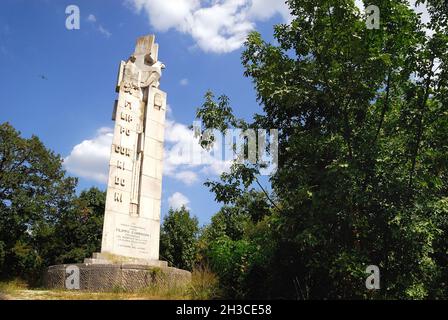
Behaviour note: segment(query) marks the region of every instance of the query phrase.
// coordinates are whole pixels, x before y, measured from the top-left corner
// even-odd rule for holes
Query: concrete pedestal
[[[45,276],[45,282],[48,289],[64,290],[69,289],[74,289],[83,290],[91,292],[111,292],[121,290],[128,292],[135,292],[149,287],[152,285],[161,285],[169,287],[176,287],[188,284],[191,280],[191,273],[187,271],[165,266],[161,267],[132,264],[94,264],[84,263],[82,264],[77,264],[57,265],[49,267]],[[74,274],[72,270],[76,270]]]

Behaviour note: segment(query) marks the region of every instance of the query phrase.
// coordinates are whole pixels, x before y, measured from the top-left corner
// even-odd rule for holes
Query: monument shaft
[[[46,287],[56,289],[68,289],[68,270],[78,271],[78,289],[92,291],[112,291],[122,287],[126,292],[140,290],[161,282],[176,289],[191,282],[191,272],[169,267],[167,261],[159,261],[159,246],[164,130],[166,107],[166,94],[159,89],[159,81],[164,65],[158,61],[158,47],[153,36],[146,36],[138,39],[134,54],[125,62],[121,62],[117,86],[118,98],[115,103],[113,118],[115,125],[110,161],[101,253],[93,253],[93,258],[86,258],[83,263],[68,266],[64,265],[49,266],[45,279]]]
[[[159,81],[164,65],[158,61],[158,46],[155,42],[155,36],[146,36],[138,39],[136,48],[134,53],[127,62],[122,61],[119,70],[117,87],[118,99],[115,103],[113,118],[115,122],[113,141],[109,166],[109,174],[104,222],[101,255],[105,254],[149,261],[159,260],[159,246],[163,156],[164,130],[166,107],[166,94],[159,89]]]

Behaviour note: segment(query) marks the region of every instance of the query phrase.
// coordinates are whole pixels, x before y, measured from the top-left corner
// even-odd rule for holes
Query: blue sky
[[[227,0],[215,1],[183,0],[97,0],[74,1],[48,0],[1,0],[0,5],[0,92],[0,122],[8,121],[26,137],[35,134],[51,149],[67,159],[66,166],[69,175],[80,177],[79,190],[95,186],[105,189],[104,176],[107,172],[112,108],[116,95],[114,89],[120,60],[126,60],[133,51],[137,36],[154,33],[160,46],[159,59],[166,64],[160,88],[168,93],[168,101],[171,111],[168,116],[168,146],[184,142],[185,128],[193,123],[196,108],[202,104],[204,93],[209,89],[218,94],[224,93],[230,97],[237,116],[247,118],[260,111],[250,79],[244,78],[240,61],[242,40],[249,30],[258,29],[267,40],[272,39],[272,25],[289,19],[281,0]],[[218,167],[183,167],[169,163],[163,182],[162,214],[166,213],[170,204],[175,206],[185,202],[203,225],[221,206],[214,202],[214,197],[203,184],[207,178],[217,179]],[[65,8],[73,3],[81,10],[81,30],[67,30]]]

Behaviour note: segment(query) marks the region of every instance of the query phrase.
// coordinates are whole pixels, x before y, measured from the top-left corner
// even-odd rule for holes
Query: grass
[[[0,282],[0,300],[206,300],[218,298],[219,294],[218,287],[218,278],[207,268],[198,268],[192,272],[192,281],[188,284],[173,286],[168,286],[166,281],[159,282],[137,292],[127,292],[119,287],[114,288],[113,292],[97,293],[82,291],[49,290],[36,288],[30,288],[25,282],[18,279],[6,282]]]
[[[206,266],[202,266],[195,269],[192,273],[192,280],[189,288],[188,288],[191,298],[195,300],[207,300],[219,298],[220,294],[219,285],[219,280],[217,276]]]
[[[190,298],[189,296],[184,294],[184,292],[176,291],[171,292],[167,291],[147,289],[136,292],[127,292],[119,288],[114,288],[113,292],[102,292],[98,293],[83,291],[48,290],[35,288],[31,289],[22,285],[17,285],[17,280],[13,281],[0,283],[0,300],[185,300]]]

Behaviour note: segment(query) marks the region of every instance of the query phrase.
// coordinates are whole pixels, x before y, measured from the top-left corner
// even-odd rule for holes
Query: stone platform
[[[93,253],[93,257],[85,259],[84,262],[85,264],[106,265],[115,264],[136,265],[140,265],[158,267],[164,268],[168,267],[168,263],[166,261],[156,260],[148,260],[128,257],[115,255],[108,253],[101,252],[103,253]]]
[[[76,289],[92,292],[110,292],[120,290],[128,292],[134,292],[155,285],[161,285],[169,287],[176,287],[188,284],[191,280],[191,273],[187,271],[165,266],[156,266],[120,263],[95,264],[87,263],[75,264],[58,265],[49,267],[45,276],[45,283],[47,288],[61,290],[69,289],[66,283],[68,279],[72,277],[69,270],[75,269],[79,270],[79,285]]]

